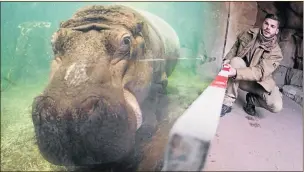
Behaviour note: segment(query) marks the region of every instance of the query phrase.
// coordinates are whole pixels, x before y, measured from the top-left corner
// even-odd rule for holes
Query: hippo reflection
[[[54,57],[51,67],[50,80],[43,93],[34,99],[32,116],[38,145],[43,157],[50,162],[57,165],[76,166],[99,164],[106,164],[114,162],[119,162],[128,157],[134,148],[136,132],[144,127],[155,130],[157,122],[161,120],[161,116],[156,112],[167,84],[167,77],[172,73],[179,55],[179,40],[174,30],[163,20],[148,12],[123,6],[90,6],[81,9],[74,14],[72,18],[61,23],[58,31],[53,35],[52,42]]]

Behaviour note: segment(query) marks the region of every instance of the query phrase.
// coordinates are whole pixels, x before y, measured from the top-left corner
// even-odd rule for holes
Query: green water
[[[29,170],[58,170],[63,168],[52,165],[43,159],[39,152],[35,143],[32,123],[31,118],[31,105],[33,98],[39,94],[47,83],[49,74],[50,62],[53,58],[53,54],[50,42],[51,36],[58,28],[60,22],[71,17],[76,10],[86,5],[99,4],[107,5],[114,3],[105,2],[15,2],[2,2],[1,5],[1,170],[12,170],[22,171]],[[176,31],[180,39],[181,47],[191,50],[187,55],[196,58],[198,53],[204,52],[208,56],[209,51],[212,47],[215,33],[214,26],[219,23],[214,16],[218,7],[218,3],[202,2],[135,2],[121,3],[120,4],[130,5],[140,9],[146,10],[155,14],[167,21]],[[183,100],[176,103],[176,108],[183,110],[197,97],[210,82],[210,77],[212,74],[206,73],[203,75],[196,73],[196,65],[197,61],[183,61],[179,63],[169,80],[168,92],[171,100]],[[199,50],[198,45],[204,43],[204,51]]]

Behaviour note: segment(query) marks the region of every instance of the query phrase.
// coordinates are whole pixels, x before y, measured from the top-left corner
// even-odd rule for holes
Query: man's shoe
[[[246,102],[247,102],[243,108],[245,112],[249,115],[254,116],[256,116],[256,113],[255,106],[252,101],[251,97],[255,95],[251,93],[247,93],[246,96]]]
[[[220,117],[222,117],[227,113],[231,112],[232,108],[231,107],[226,105],[222,105],[222,108]]]

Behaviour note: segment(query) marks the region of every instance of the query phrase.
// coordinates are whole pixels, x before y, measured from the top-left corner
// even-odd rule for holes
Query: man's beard
[[[275,36],[277,34],[273,33],[275,34],[270,34],[270,32],[265,29],[265,30],[262,31],[263,36],[268,39],[269,39]],[[269,35],[271,36],[266,36],[265,33]]]

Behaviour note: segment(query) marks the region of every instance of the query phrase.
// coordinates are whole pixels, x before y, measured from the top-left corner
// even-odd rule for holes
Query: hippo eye
[[[127,36],[123,37],[122,41],[123,45],[130,45],[131,41],[131,37],[130,36]]]
[[[123,36],[120,43],[120,47],[118,51],[125,54],[125,55],[129,55],[127,54],[126,53],[130,51],[132,41],[131,43],[131,36],[127,35],[125,36]]]
[[[127,36],[127,34],[120,37],[118,44],[118,47],[117,48],[113,54],[113,56],[119,58],[117,59],[121,59],[130,58],[131,48],[132,43],[132,39],[131,35],[128,34]]]

